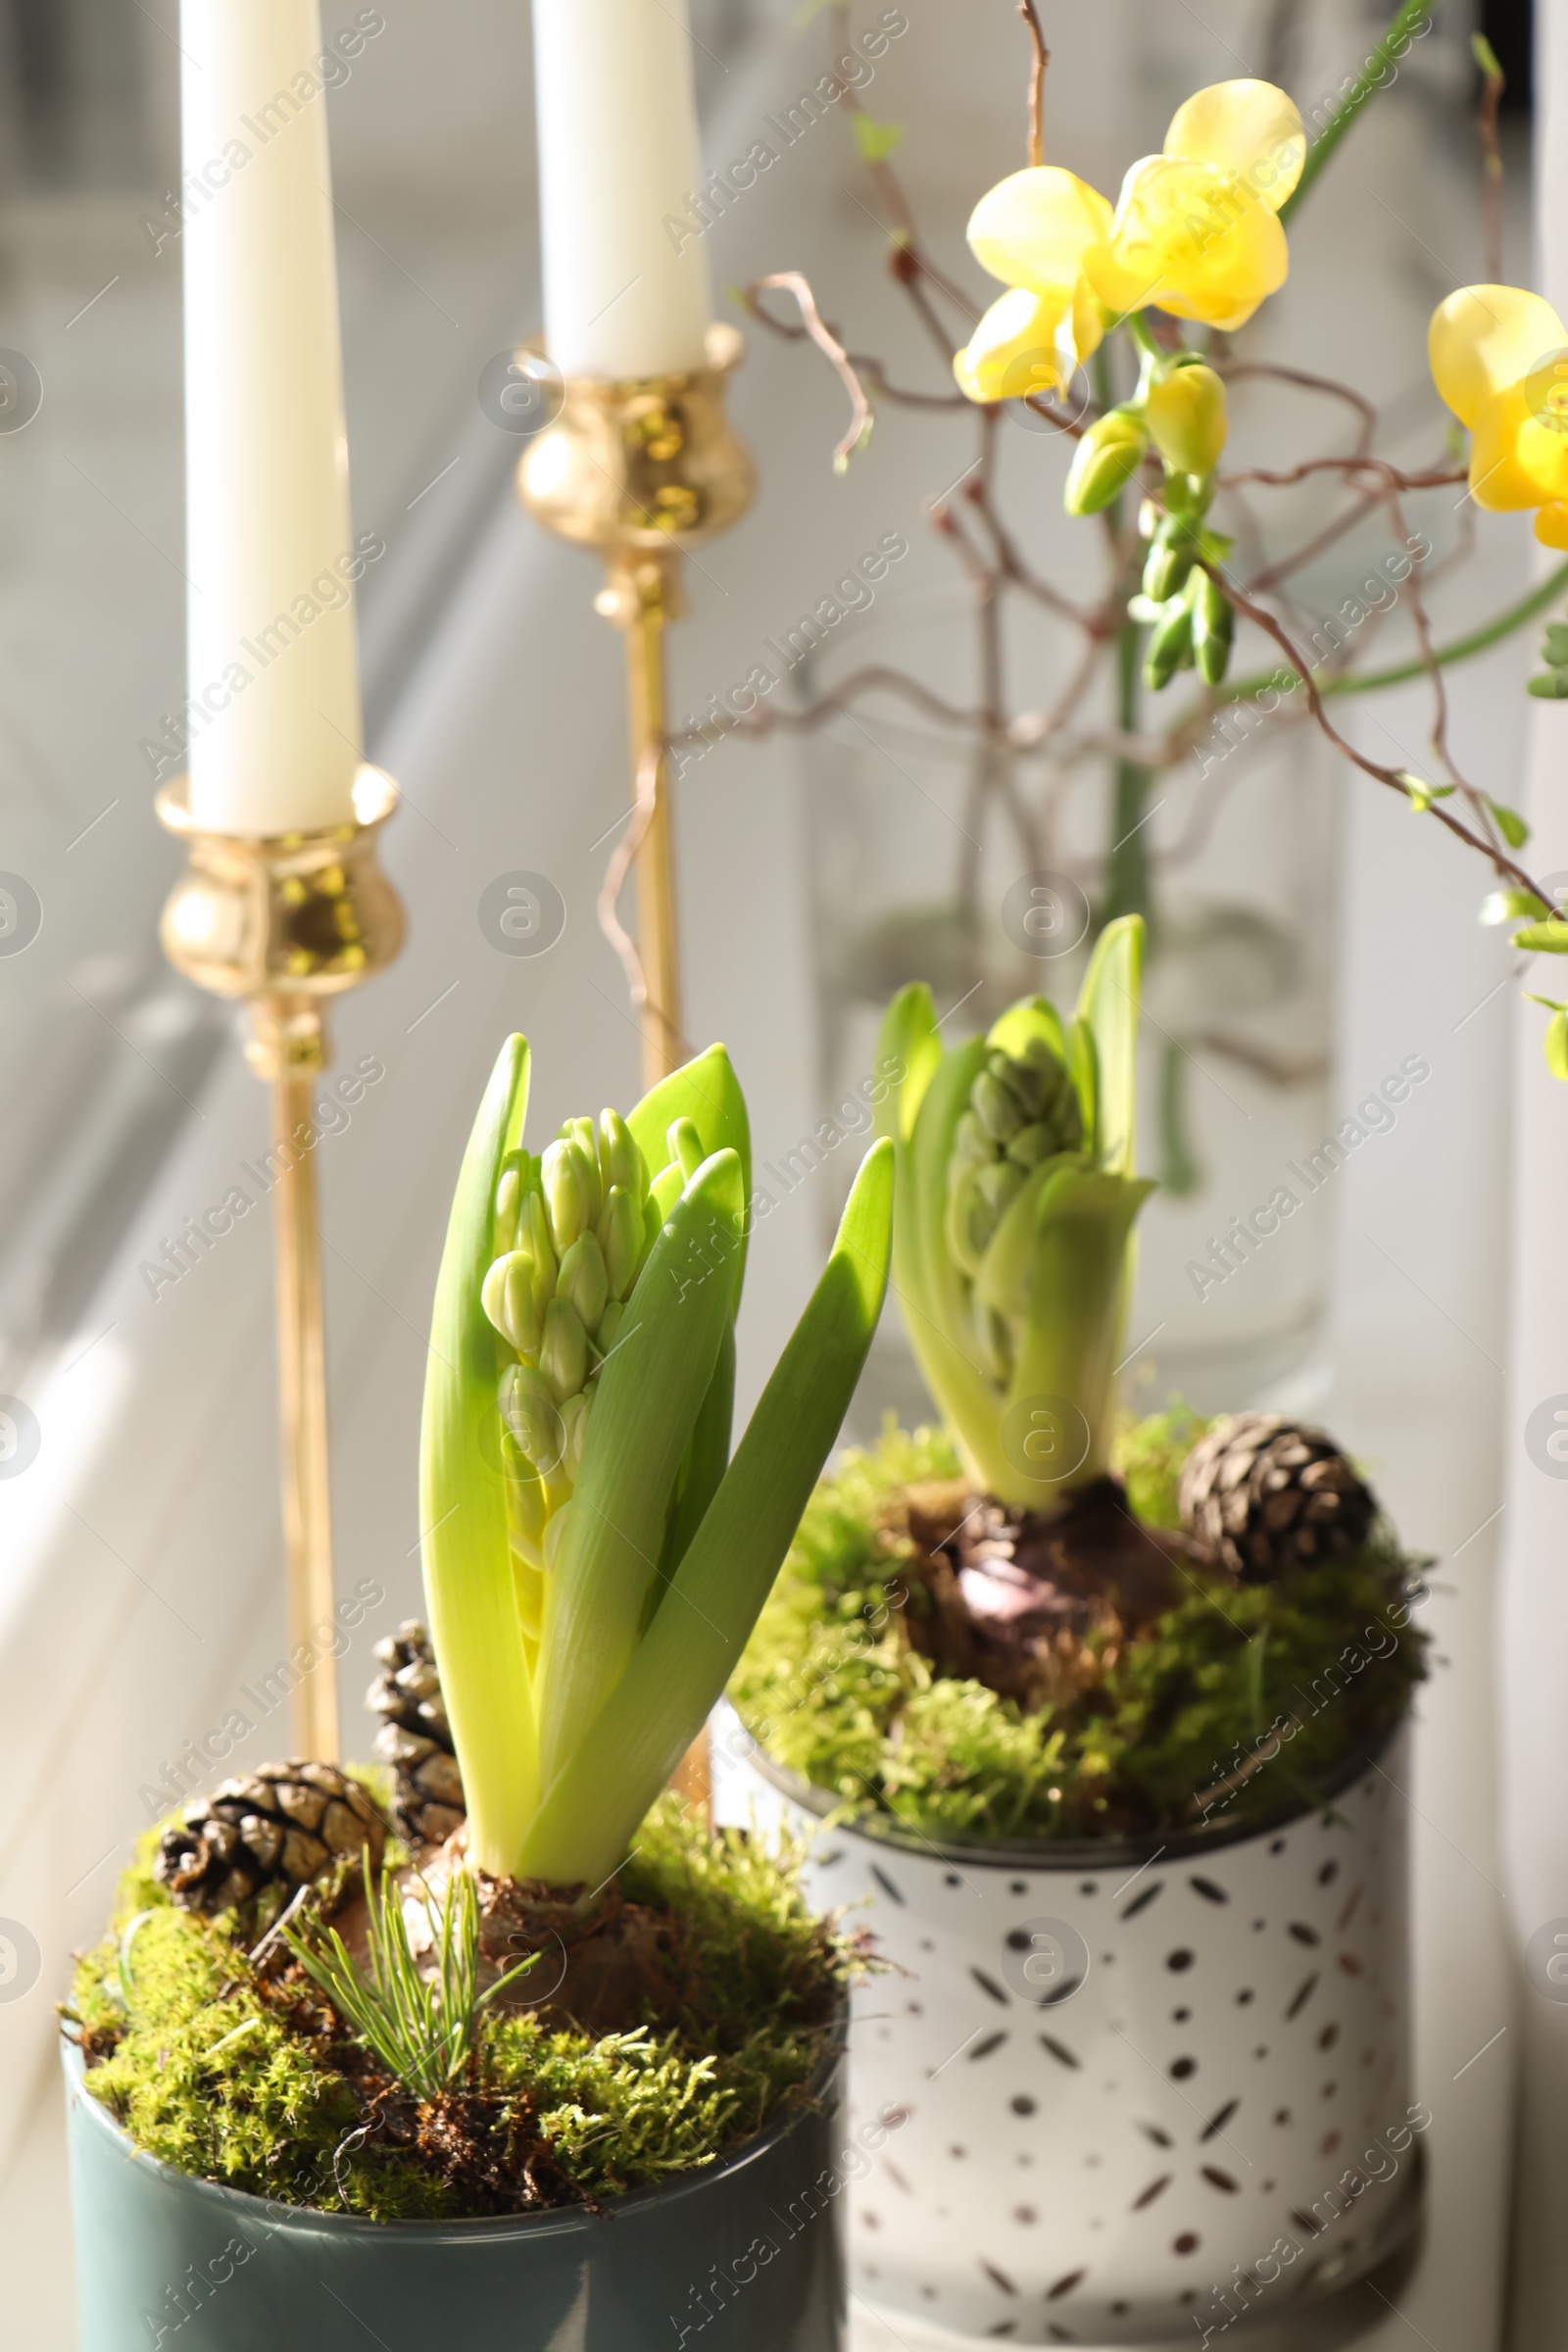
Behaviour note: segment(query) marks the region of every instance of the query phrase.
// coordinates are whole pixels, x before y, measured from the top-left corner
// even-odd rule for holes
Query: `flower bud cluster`
[[[949,1163],[945,1233],[951,1256],[971,1284],[1007,1209],[1023,1188],[1029,1172],[1050,1158],[1083,1151],[1084,1135],[1079,1098],[1067,1069],[1045,1038],[1035,1037],[1019,1056],[994,1048],[974,1080],[967,1108],[957,1120]],[[994,1379],[1004,1382],[1010,1373],[1010,1340],[1005,1323],[975,1295],[971,1307],[975,1341]]]
[[[1140,597],[1133,601],[1132,615],[1152,627],[1145,660],[1144,680],[1153,691],[1164,687],[1179,669],[1195,668],[1207,685],[1218,684],[1226,674],[1234,633],[1234,611],[1222,588],[1205,566],[1218,563],[1229,552],[1231,541],[1205,528],[1202,518],[1212,493],[1212,476],[1166,469],[1163,511],[1147,501],[1140,514],[1140,530],[1148,545]]]
[[[571,1119],[537,1160],[521,1149],[508,1155],[498,1183],[495,1206],[495,1257],[482,1288],[484,1313],[512,1353],[499,1382],[499,1402],[509,1459],[508,1497],[512,1547],[531,1568],[549,1567],[556,1556],[584,1451],[596,1375],[614,1345],[630,1295],[660,1225],[661,1213],[640,1150],[620,1114],[606,1109],[599,1120]]]

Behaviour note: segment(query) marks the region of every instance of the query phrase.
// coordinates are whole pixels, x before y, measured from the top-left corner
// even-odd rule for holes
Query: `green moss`
[[[599,2036],[549,2028],[531,2016],[486,2013],[474,2074],[455,2120],[487,2156],[521,2139],[536,2153],[528,2193],[542,2199],[612,2194],[709,2163],[805,2097],[832,2037],[839,1988],[854,1963],[854,1947],[806,1911],[794,1877],[732,1832],[710,1840],[673,1799],[663,1799],[644,1825],[622,1879],[628,1898],[672,1913],[681,1925],[672,1946],[678,1979],[659,2020]],[[153,1838],[122,1880],[115,1933],[79,1962],[68,2017],[81,2036],[89,2087],[142,2148],[180,2170],[285,2202],[392,2220],[498,2209],[495,2197],[474,2207],[442,2155],[453,2143],[451,2113],[427,2131],[405,2099],[413,2146],[376,2144],[388,2084],[297,1969],[269,1984],[255,1977],[224,1926],[175,1909],[149,1874]]]
[[[585,2197],[614,2194],[710,2164],[728,2140],[744,2136],[742,2085],[731,2078],[735,2071],[710,2055],[692,2059],[673,2034],[655,2037],[645,2030],[604,2035],[594,2043],[575,2034],[550,2033],[529,2016],[498,2020],[487,2034],[486,2077],[502,2093],[516,2093],[539,2110],[538,2129],[562,2172]]]
[[[1238,1590],[1227,1578],[1194,1576],[1194,1589],[1143,1641],[1130,1644],[1104,1680],[1107,1712],[1087,1719],[1078,1744],[1079,1771],[1099,1782],[1107,1808],[1122,1789],[1155,1822],[1191,1809],[1225,1818],[1277,1809],[1293,1795],[1308,1804],[1319,1800],[1318,1784],[1404,1713],[1413,1684],[1422,1678],[1424,1638],[1406,1623],[1410,1597],[1408,1565],[1386,1530],[1380,1530],[1359,1559]],[[1279,1751],[1253,1769],[1270,1745]],[[1226,1786],[1245,1770],[1239,1788]]]
[[[84,2029],[88,2087],[144,2149],[178,2169],[286,2202],[312,2201],[298,2190],[322,2173],[331,2183],[331,2153],[358,2121],[357,2101],[348,2081],[325,2061],[322,2034],[297,2031],[291,2013],[270,2001],[220,1926],[174,1908],[160,1889],[158,1900],[79,1963],[72,2008]],[[384,2192],[345,2200],[333,2189],[330,2202],[383,2211]]]
[[[902,1640],[895,1604],[903,1546],[878,1529],[880,1507],[904,1484],[956,1473],[951,1446],[934,1432],[887,1433],[877,1447],[849,1455],[813,1495],[785,1567],[730,1688],[745,1724],[777,1762],[835,1797],[848,1813],[881,1812],[925,1837],[960,1840],[1160,1831],[1206,1818],[1256,1819],[1315,1801],[1319,1782],[1398,1719],[1422,1671],[1423,1637],[1407,1623],[1412,1567],[1383,1528],[1358,1560],[1239,1590],[1226,1577],[1192,1575],[1179,1602],[1142,1640],[1107,1657],[1099,1681],[1069,1704],[1029,1716],[979,1683],[943,1676]],[[1116,1459],[1141,1517],[1173,1526],[1180,1466],[1208,1424],[1180,1405],[1123,1431]]]
[[[1112,1447],[1113,1468],[1125,1484],[1133,1512],[1147,1524],[1169,1528],[1180,1526],[1177,1491],[1181,1469],[1189,1452],[1212,1424],[1175,1398],[1167,1410],[1139,1420],[1128,1415]]]

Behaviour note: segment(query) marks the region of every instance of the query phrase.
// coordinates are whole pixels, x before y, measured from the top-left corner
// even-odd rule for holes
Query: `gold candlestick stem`
[[[637,993],[645,1086],[653,1086],[686,1057],[681,1030],[679,957],[665,736],[664,631],[685,611],[680,556],[728,527],[750,505],[755,489],[755,467],[724,413],[725,386],[743,355],[742,338],[732,326],[716,323],[709,328],[706,366],[684,372],[635,379],[565,378],[557,416],[529,444],[518,468],[518,493],[529,514],[553,534],[602,553],[609,576],[595,608],[625,631],[633,792],[644,819],[636,853],[638,887]],[[612,904],[602,904],[602,920],[619,952],[623,949]],[[612,866],[612,886],[624,869]]]
[[[356,822],[318,832],[270,837],[222,835],[196,827],[190,815],[186,778],[175,779],[158,795],[160,818],[186,844],[190,862],[163,911],[162,942],[174,968],[215,994],[250,1002],[252,1028],[246,1059],[270,1085],[272,1134],[267,1162],[273,1169],[282,1511],[287,1568],[287,1616],[291,1652],[332,1622],[334,1609],[322,1276],[312,1095],[329,1057],[322,1001],[386,966],[402,945],[402,906],[375,861],[376,835],[397,805],[397,787],[377,770],[363,768],[355,785]],[[335,1762],[341,1750],[335,1661],[328,1652],[297,1680],[293,1692],[295,1751],[304,1757]]]
[[[685,1059],[669,795],[664,671],[664,627],[684,612],[681,552],[718,534],[745,513],[756,491],[754,464],[724,414],[725,385],[742,359],[742,337],[727,323],[709,328],[705,367],[680,373],[635,379],[564,378],[559,415],[530,444],[518,467],[518,497],[535,519],[559,537],[602,552],[609,575],[595,608],[625,631],[632,782],[642,830],[636,835],[638,943],[632,961],[646,1090]],[[706,1804],[710,1790],[706,1731],[687,1753],[673,1784],[689,1801]],[[613,907],[624,871],[624,853],[616,852],[601,902],[601,921],[619,953],[628,953]]]
[[[323,1027],[304,1000],[272,997],[259,1007],[268,1023],[279,1015],[299,1031],[309,1018],[318,1051],[307,1067],[282,1061],[271,1081],[272,1153],[285,1164],[274,1189],[276,1299],[283,1531],[288,1568],[289,1645],[311,1644],[311,1631],[332,1618],[334,1595],[319,1207],[314,1152],[294,1152],[288,1141],[311,1122],[312,1082],[326,1060]],[[336,1680],[329,1657],[295,1686],[296,1732],[303,1756],[338,1761],[341,1739]]]
[[[638,944],[646,994],[641,1008],[643,1084],[646,1092],[679,1065],[684,1054],[668,758],[662,746],[666,729],[664,643],[666,577],[672,568],[667,560],[629,567],[624,590],[611,591],[617,603],[632,607],[623,624],[626,650],[631,771],[637,791],[652,761],[651,808],[636,858]]]

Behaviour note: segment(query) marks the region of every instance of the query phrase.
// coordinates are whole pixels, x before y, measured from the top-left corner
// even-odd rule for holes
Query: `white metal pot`
[[[851,2035],[851,2118],[889,2132],[851,2199],[852,2281],[866,2302],[958,2336],[1028,2343],[1151,2343],[1269,2320],[1359,2278],[1418,2224],[1425,2107],[1413,2106],[1408,2077],[1407,1807],[1398,1788],[1403,1733],[1326,1788],[1331,1804],[1256,1831],[1220,1826],[1157,1840],[951,1846],[823,1823],[829,1800],[773,1766],[727,1709],[714,1727],[715,1795],[720,1816],[808,1834],[808,1895],[821,1910],[869,1905],[878,1952],[890,1965],[857,1992]]]

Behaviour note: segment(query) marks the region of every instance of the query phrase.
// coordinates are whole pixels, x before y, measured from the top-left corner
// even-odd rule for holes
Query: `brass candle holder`
[[[612,864],[601,912],[609,928],[626,860],[636,858],[639,966],[633,984],[642,1034],[644,1086],[652,1087],[684,1059],[665,729],[664,627],[684,612],[683,553],[727,528],[750,507],[757,483],[753,462],[724,414],[725,386],[743,357],[743,337],[728,323],[708,328],[706,366],[686,372],[632,379],[566,377],[560,414],[531,441],[518,466],[518,495],[529,514],[554,535],[603,553],[608,576],[595,608],[625,633],[632,776],[636,811],[623,858]]]
[[[164,907],[160,937],[169,959],[184,976],[219,996],[250,1002],[252,1030],[246,1059],[271,1087],[271,1152],[281,1168],[274,1186],[283,1523],[288,1566],[288,1617],[291,1648],[332,1616],[334,1603],[318,1199],[313,1144],[297,1140],[311,1126],[313,1086],[329,1059],[324,1001],[387,967],[401,947],[405,926],[401,902],[377,864],[377,836],[399,803],[396,784],[367,765],[355,780],[353,824],[278,836],[234,835],[203,829],[191,818],[187,778],[173,779],[158,795],[159,818],[187,848],[188,865]],[[295,1751],[305,1757],[336,1761],[341,1750],[335,1660],[328,1654],[295,1684]]]

